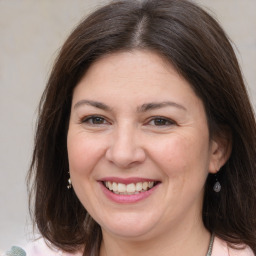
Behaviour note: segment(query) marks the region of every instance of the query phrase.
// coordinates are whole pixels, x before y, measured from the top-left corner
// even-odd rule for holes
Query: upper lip
[[[155,182],[159,180],[146,178],[136,177],[123,178],[119,177],[105,177],[100,180],[102,182],[108,182],[106,181],[120,183],[128,185],[127,184],[142,182]]]

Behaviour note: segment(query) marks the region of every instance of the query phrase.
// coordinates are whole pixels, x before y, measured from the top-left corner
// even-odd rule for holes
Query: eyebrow
[[[172,106],[170,107],[175,107],[182,110],[187,111],[187,109],[183,106],[177,103],[169,101],[164,101],[166,102],[158,102],[160,103],[156,102],[143,104],[143,105],[137,108],[137,111],[140,112],[145,112],[147,111],[159,109],[165,107]]]
[[[75,109],[83,105],[87,105],[95,107],[106,111],[110,111],[111,109],[110,107],[103,103],[95,101],[89,100],[82,100],[78,101],[74,106],[74,110]]]
[[[146,112],[152,110],[154,110],[170,106],[173,107],[175,107],[182,110],[187,111],[187,109],[183,106],[177,103],[169,101],[164,101],[166,102],[156,102],[146,103],[142,105],[137,108],[137,112]],[[74,106],[74,110],[75,109],[83,105],[87,105],[91,106],[107,111],[111,111],[112,109],[107,105],[101,102],[89,100],[84,100],[86,99],[78,101]]]

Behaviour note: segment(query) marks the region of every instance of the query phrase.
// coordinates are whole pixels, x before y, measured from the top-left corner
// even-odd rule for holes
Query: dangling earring
[[[219,193],[221,190],[221,186],[220,182],[219,182],[216,174],[215,173],[215,178],[216,180],[213,187],[214,192]]]
[[[68,182],[67,188],[70,189],[71,189],[72,185],[71,178],[70,179],[69,177]],[[69,172],[68,171],[68,173],[69,173]]]

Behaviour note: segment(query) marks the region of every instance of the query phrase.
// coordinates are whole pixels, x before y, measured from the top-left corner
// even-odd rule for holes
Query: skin
[[[206,255],[210,237],[202,222],[202,206],[205,181],[209,172],[214,173],[225,163],[227,156],[226,144],[216,138],[210,139],[205,110],[202,102],[196,95],[187,81],[178,74],[172,66],[155,53],[137,50],[130,52],[121,52],[105,56],[92,65],[78,84],[73,93],[72,106],[67,140],[70,172],[73,188],[81,202],[93,218],[98,222],[102,229],[103,237],[100,255],[202,255]],[[161,182],[149,197],[134,203],[118,203],[111,200],[103,193],[101,181],[106,177],[113,177],[124,178],[136,177],[155,180]],[[153,103],[154,107],[148,107],[148,103]]]

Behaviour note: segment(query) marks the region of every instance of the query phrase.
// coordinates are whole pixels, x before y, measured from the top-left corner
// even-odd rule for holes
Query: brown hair
[[[222,134],[224,127],[229,130],[232,137],[232,150],[230,158],[220,171],[218,178],[222,186],[222,191],[218,195],[212,191],[214,178],[210,173],[206,182],[202,218],[207,229],[228,242],[234,244],[244,243],[249,245],[256,254],[256,129],[254,113],[250,104],[239,66],[230,42],[224,32],[215,20],[199,7],[189,1],[181,0],[147,0],[145,1],[117,1],[100,8],[79,24],[64,44],[54,66],[40,103],[39,114],[33,157],[29,174],[29,179],[33,181],[30,187],[30,195],[34,197],[34,211],[35,221],[41,234],[56,246],[67,251],[74,251],[85,246],[84,255],[98,255],[99,247],[102,239],[100,226],[92,219],[79,201],[74,192],[67,190],[68,168],[67,146],[66,141],[73,90],[90,65],[103,55],[119,51],[127,51],[135,49],[146,49],[156,52],[169,61],[184,78],[188,81],[195,92],[203,101],[208,119],[210,134]]]

